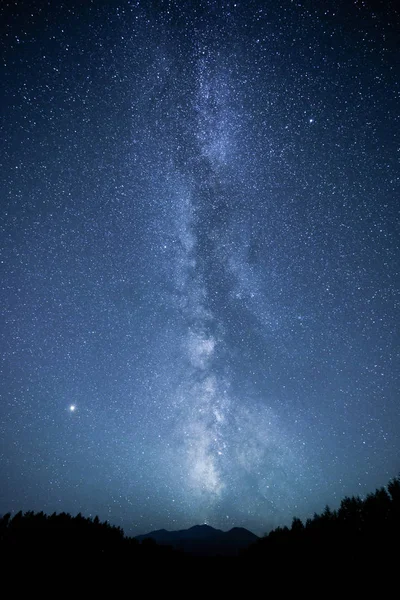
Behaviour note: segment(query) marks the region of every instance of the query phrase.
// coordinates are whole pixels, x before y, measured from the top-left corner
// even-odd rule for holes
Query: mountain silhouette
[[[243,549],[256,542],[259,538],[255,534],[244,528],[236,527],[226,532],[212,527],[208,525],[205,524],[201,525],[196,525],[188,529],[175,531],[169,531],[165,529],[158,530],[142,535],[136,536],[137,541],[141,541],[151,538],[158,544],[171,546],[177,549],[191,554],[212,556],[215,555],[237,555]]]

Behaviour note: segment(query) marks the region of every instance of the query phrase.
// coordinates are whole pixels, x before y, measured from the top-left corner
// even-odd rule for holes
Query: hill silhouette
[[[244,528],[235,527],[227,532],[217,529],[205,524],[201,525],[196,525],[186,530],[170,531],[163,529],[151,532],[147,534],[136,536],[137,541],[142,541],[149,538],[161,545],[167,545],[185,552],[196,555],[212,556],[216,555],[231,556],[237,555],[242,550],[258,540],[258,536]]]

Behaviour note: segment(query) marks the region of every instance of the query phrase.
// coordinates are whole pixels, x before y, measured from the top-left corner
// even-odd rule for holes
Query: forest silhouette
[[[253,576],[267,569],[271,583],[290,573],[304,574],[313,573],[312,577],[346,577],[366,581],[383,575],[394,576],[397,572],[400,525],[400,476],[362,499],[358,496],[345,497],[336,511],[327,506],[321,514],[316,514],[304,523],[295,516],[290,527],[277,527],[236,556],[217,556],[199,557],[189,555],[167,546],[159,545],[151,539],[140,540],[125,536],[123,530],[99,519],[83,517],[80,513],[74,517],[64,512],[48,516],[42,512],[19,512],[12,517],[9,512],[0,519],[0,547],[2,567],[13,565],[21,569],[27,565],[46,570],[46,578],[52,577],[61,567],[80,577],[96,573],[97,582],[99,573],[126,575],[133,567],[143,573],[149,570],[167,573],[180,572],[182,577],[206,571],[231,578],[241,573]]]

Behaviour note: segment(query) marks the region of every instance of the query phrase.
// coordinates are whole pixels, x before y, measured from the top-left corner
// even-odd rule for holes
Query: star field
[[[136,535],[157,528],[178,529],[205,522],[219,528],[245,526],[258,533],[338,504],[344,495],[366,494],[400,472],[399,317],[398,11],[393,2],[229,1],[125,1],[117,2],[10,2],[1,4],[2,60],[0,215],[1,262],[0,513],[21,509],[96,514]]]

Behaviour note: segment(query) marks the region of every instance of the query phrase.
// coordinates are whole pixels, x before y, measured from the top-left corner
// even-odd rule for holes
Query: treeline
[[[265,562],[279,569],[283,563],[286,567],[295,565],[306,568],[311,565],[326,568],[339,565],[348,571],[366,570],[369,566],[373,569],[390,567],[394,560],[398,560],[398,550],[400,539],[400,477],[391,480],[386,488],[382,487],[362,499],[358,496],[346,497],[342,500],[338,510],[331,510],[328,505],[321,514],[316,514],[304,523],[294,516],[291,527],[278,527],[250,547],[245,555],[248,561]]]
[[[189,556],[165,546],[159,546],[152,540],[144,540],[141,544],[134,538],[126,537],[122,529],[100,521],[98,517],[88,519],[80,514],[74,517],[66,513],[47,515],[43,513],[21,512],[12,517],[8,514],[0,518],[0,542],[1,564],[35,564],[54,572],[50,567],[74,569],[75,576],[80,567],[86,577],[94,571],[129,573],[133,566],[139,570],[157,566],[159,572],[172,573],[183,569],[186,573],[202,571],[205,567],[220,575],[224,570],[227,575],[247,572],[253,576],[266,569],[275,578],[297,569],[307,574],[311,566],[318,574],[349,571],[352,575],[378,571],[382,566],[390,569],[397,558],[400,535],[400,477],[391,480],[386,488],[380,488],[363,499],[354,496],[344,498],[337,510],[332,510],[327,506],[324,511],[303,523],[300,519],[294,517],[291,527],[278,527],[250,547],[238,557],[216,557],[209,559]]]
[[[0,542],[2,549],[6,548],[8,553],[19,555],[37,553],[48,553],[58,551],[69,552],[73,546],[74,552],[91,552],[100,553],[113,551],[124,543],[124,534],[122,529],[111,525],[107,522],[101,522],[97,516],[93,519],[84,517],[80,514],[74,517],[64,512],[48,516],[42,512],[36,513],[30,511],[23,513],[19,511],[12,519],[10,513],[3,516],[0,521]]]
[[[90,563],[109,565],[121,561],[141,558],[145,561],[161,558],[163,560],[175,556],[171,548],[156,545],[152,540],[146,540],[141,544],[134,538],[125,537],[122,528],[111,525],[108,521],[101,522],[98,516],[91,518],[84,517],[80,513],[74,517],[67,513],[54,513],[49,516],[41,512],[37,513],[30,511],[24,513],[20,511],[12,517],[9,513],[0,518],[0,551],[2,559],[15,562],[39,562],[43,564],[58,563],[70,564],[73,569],[77,569],[83,560],[86,565]]]

